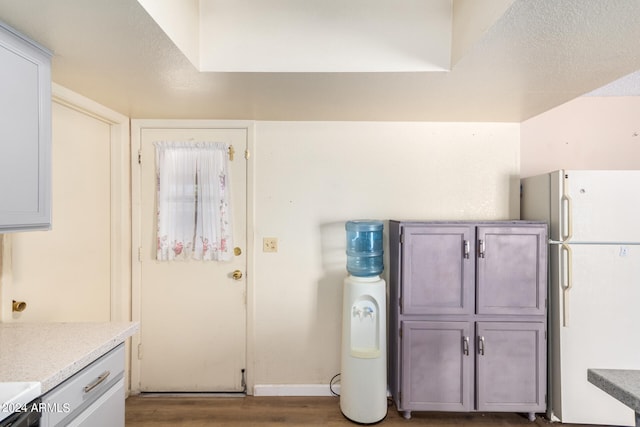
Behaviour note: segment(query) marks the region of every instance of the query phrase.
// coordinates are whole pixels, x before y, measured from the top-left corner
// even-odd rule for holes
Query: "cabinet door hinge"
[[[138,345],[138,355],[137,353],[138,360],[142,360],[142,345],[140,342]]]
[[[141,262],[142,260],[142,247],[139,247],[138,250],[138,261]]]
[[[247,159],[247,161],[250,157],[250,152],[247,148],[244,153],[245,159]]]
[[[141,150],[142,149],[138,150],[138,164],[141,164]]]
[[[400,234],[400,240],[399,238],[400,244],[404,244],[404,234]]]

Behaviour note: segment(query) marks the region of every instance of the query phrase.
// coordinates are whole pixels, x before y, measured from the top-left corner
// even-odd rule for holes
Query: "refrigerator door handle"
[[[563,291],[563,326],[568,328],[569,320],[569,290],[573,287],[572,274],[572,251],[570,246],[566,244],[561,244],[561,270],[560,285]]]
[[[571,197],[564,193],[561,199],[561,240],[566,241],[571,238],[573,233],[572,228],[572,204]]]

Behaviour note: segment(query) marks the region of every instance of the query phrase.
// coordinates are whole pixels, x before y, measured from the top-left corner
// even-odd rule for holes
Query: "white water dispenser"
[[[387,413],[387,368],[386,345],[386,282],[378,276],[383,272],[383,258],[382,239],[383,223],[379,221],[348,221],[345,226],[347,237],[347,269],[349,274],[343,281],[343,310],[340,403],[342,414],[351,421],[363,424],[371,424],[383,420]]]

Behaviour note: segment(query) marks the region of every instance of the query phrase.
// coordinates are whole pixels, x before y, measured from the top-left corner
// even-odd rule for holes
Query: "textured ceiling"
[[[53,78],[55,82],[132,118],[181,118],[291,120],[496,121],[519,122],[605,85],[640,69],[640,0],[518,0],[458,58],[449,72],[240,72],[199,72],[136,0],[0,0],[0,19],[54,51]],[[490,3],[498,0],[475,0]]]

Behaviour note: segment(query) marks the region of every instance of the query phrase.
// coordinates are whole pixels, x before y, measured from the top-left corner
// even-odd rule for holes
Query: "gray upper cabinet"
[[[478,226],[477,231],[477,244],[478,248],[477,265],[477,314],[488,314],[545,315],[546,284],[546,228],[527,226],[514,227],[504,226]]]
[[[502,411],[527,412],[532,420],[535,413],[546,411],[546,360],[547,228],[545,223],[525,221],[441,222],[411,222],[389,221],[389,389],[399,411],[408,419],[413,411]]]
[[[474,289],[475,248],[473,247],[474,227],[469,225],[443,225],[426,227],[419,226],[406,228],[402,236],[402,244],[405,249],[402,261],[402,272],[403,292],[402,305],[403,313],[410,314],[472,314],[475,309]]]
[[[51,52],[26,38],[4,24],[0,23],[0,124],[0,233],[16,231],[49,229],[51,225]]]

